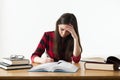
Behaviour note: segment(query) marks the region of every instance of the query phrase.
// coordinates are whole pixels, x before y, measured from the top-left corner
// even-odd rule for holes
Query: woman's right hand
[[[53,59],[49,57],[45,58],[40,58],[42,59],[41,62],[41,63],[45,63],[54,62],[54,59]]]

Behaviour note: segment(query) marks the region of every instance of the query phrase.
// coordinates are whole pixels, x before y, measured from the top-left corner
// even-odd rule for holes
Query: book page
[[[97,63],[101,62],[99,63],[105,63],[106,61],[106,59],[101,57],[89,57],[85,58],[82,58],[81,61],[84,62],[99,62]]]
[[[62,72],[76,72],[79,68],[74,65],[74,64],[61,60],[59,60],[57,65],[53,67],[55,72],[57,71]]]
[[[56,65],[58,63],[56,62],[52,62],[48,63],[40,64],[37,66],[35,66],[28,71],[36,72],[43,71],[44,72],[48,72],[52,71],[52,67]]]
[[[108,58],[108,57],[113,56],[119,59],[120,59],[120,55],[110,55],[108,56],[107,54],[106,56],[102,56],[92,57],[81,58],[81,61],[84,62],[97,62],[106,63],[106,62]]]

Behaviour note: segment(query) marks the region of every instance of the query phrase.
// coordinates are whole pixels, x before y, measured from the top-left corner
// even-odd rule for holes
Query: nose
[[[65,37],[67,36],[67,32],[69,32],[65,30],[65,31],[62,32],[62,36]]]
[[[63,34],[65,37],[66,32],[64,29]]]

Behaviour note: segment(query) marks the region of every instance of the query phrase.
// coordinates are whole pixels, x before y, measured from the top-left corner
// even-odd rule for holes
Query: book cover
[[[30,68],[33,66],[30,64],[18,65],[10,65],[3,62],[0,62],[0,68],[2,68],[8,70],[23,69]]]
[[[81,64],[83,64],[82,67],[83,65],[84,69],[91,70],[111,70],[115,71],[119,70],[119,66],[114,64],[110,64],[102,63],[95,63],[89,62],[85,62]]]
[[[29,62],[30,64],[29,59],[14,59],[6,58],[2,58],[2,62],[6,63],[10,65],[18,65],[25,64],[29,64]]]
[[[57,61],[59,62],[53,62],[41,64],[30,69],[29,71],[32,72],[76,72],[79,68],[73,64],[62,60]]]

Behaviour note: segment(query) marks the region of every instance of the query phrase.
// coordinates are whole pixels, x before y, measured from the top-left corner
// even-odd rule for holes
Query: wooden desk
[[[81,68],[82,69],[80,69],[75,73],[60,73],[54,72],[56,73],[48,72],[28,72],[29,69],[15,70],[7,70],[9,71],[2,69],[0,69],[0,80],[39,80],[37,79],[42,80],[120,80],[120,71],[106,71],[90,70],[85,70]],[[80,64],[76,64],[74,65],[80,66]]]

